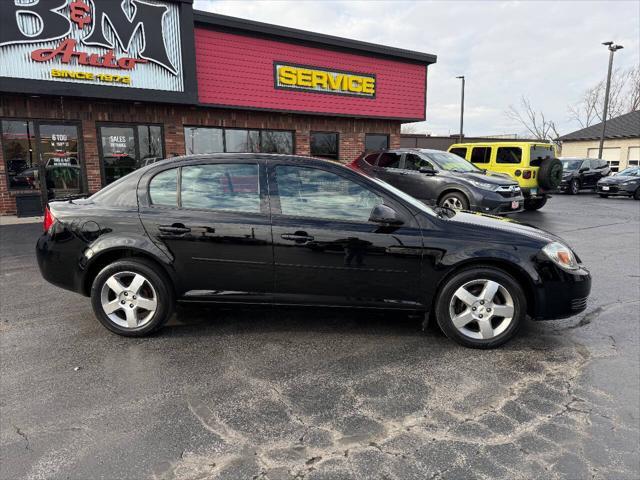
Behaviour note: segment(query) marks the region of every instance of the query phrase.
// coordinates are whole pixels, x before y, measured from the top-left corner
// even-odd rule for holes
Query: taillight
[[[524,179],[530,179],[532,175],[532,172],[528,170],[524,170],[522,175]]]
[[[52,225],[53,225],[56,220],[55,218],[50,211],[48,206],[46,207],[45,208],[43,226],[45,232],[47,232]]]

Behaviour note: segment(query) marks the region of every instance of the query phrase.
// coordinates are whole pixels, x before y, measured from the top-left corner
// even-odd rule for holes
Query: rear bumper
[[[586,310],[587,302],[591,289],[591,274],[583,267],[573,272],[566,271],[549,262],[545,262],[538,267],[538,270],[543,282],[539,286],[537,304],[533,318],[537,320],[546,320],[567,318]]]
[[[522,193],[525,199],[529,200],[532,199],[540,199],[548,197],[548,192],[539,188],[533,188],[521,187]]]
[[[53,248],[54,244],[49,233],[44,233],[38,240],[36,246],[36,255],[39,268],[42,275],[45,280],[59,287],[78,293],[83,293],[82,284],[82,278],[77,268],[69,263],[75,260],[68,251],[58,248]]]

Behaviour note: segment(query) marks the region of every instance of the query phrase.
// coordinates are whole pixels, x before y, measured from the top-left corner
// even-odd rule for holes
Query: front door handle
[[[290,233],[282,234],[281,237],[282,239],[290,241],[294,241],[297,243],[303,243],[311,241],[313,241],[315,237],[307,235],[306,232],[297,232],[292,234]]]
[[[160,232],[168,234],[183,234],[191,232],[190,228],[186,227],[182,224],[175,224],[171,225],[162,225],[158,227]]]

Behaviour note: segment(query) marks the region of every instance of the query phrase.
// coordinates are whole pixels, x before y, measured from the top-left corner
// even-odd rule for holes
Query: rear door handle
[[[162,225],[158,227],[160,232],[170,234],[183,234],[191,232],[191,229],[182,225],[175,225],[175,224],[170,226],[164,225]]]
[[[310,236],[303,232],[299,232],[299,233],[292,234],[286,233],[288,234],[283,234],[282,233],[281,238],[285,240],[294,241],[298,243],[302,243],[315,240],[313,236]]]

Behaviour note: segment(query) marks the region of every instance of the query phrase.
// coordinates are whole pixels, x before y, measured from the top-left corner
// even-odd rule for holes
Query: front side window
[[[338,133],[328,132],[311,132],[310,139],[310,152],[312,156],[333,159],[339,159],[339,137]]]
[[[389,136],[385,134],[379,134],[367,133],[365,136],[365,151],[384,150],[389,149]]]
[[[400,168],[401,155],[397,153],[385,152],[380,155],[380,157],[378,160],[378,166],[385,168]]]
[[[3,120],[1,124],[2,136],[2,143],[4,150],[5,167],[9,178],[9,189],[37,189],[37,171],[35,147],[35,132],[33,122],[24,120],[26,121]]]
[[[498,147],[496,157],[496,163],[507,164],[517,164],[521,163],[522,159],[522,149],[518,147]]]
[[[224,152],[223,128],[193,127],[184,127],[186,154],[190,155],[195,154],[207,154]]]
[[[465,147],[458,147],[450,149],[450,153],[457,155],[463,158],[466,158],[467,148]]]
[[[186,166],[182,168],[180,196],[182,208],[223,210],[241,212],[260,213],[259,172],[257,164],[205,164],[201,165]]]
[[[149,189],[150,200],[152,204],[157,205],[170,206],[177,207],[177,175],[178,169],[172,169],[170,170],[164,171],[154,176],[150,182]]]
[[[490,162],[491,152],[491,147],[473,147],[471,155],[471,162],[475,164],[479,163],[480,164],[485,164]]]
[[[374,206],[382,203],[382,198],[359,184],[335,174],[324,170],[312,168],[292,166],[276,166],[276,173],[278,189],[282,214],[289,216],[306,217],[328,219],[351,222],[367,222]]]
[[[407,154],[405,157],[405,169],[410,170],[420,170],[420,168],[427,168],[434,169],[433,165],[425,159],[415,154]]]

